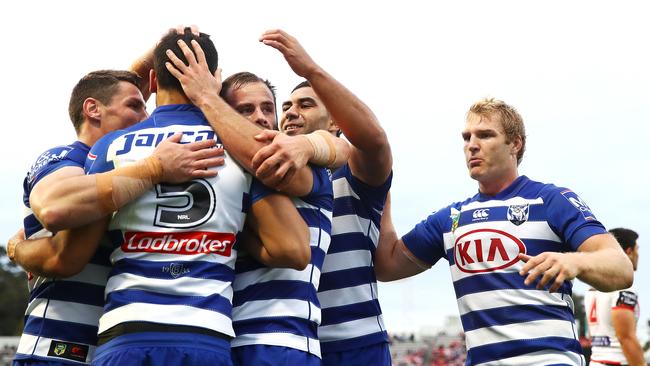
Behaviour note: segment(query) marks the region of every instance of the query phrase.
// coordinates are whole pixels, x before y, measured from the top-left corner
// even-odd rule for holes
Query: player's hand
[[[208,169],[224,165],[224,152],[223,148],[215,148],[215,140],[207,140],[181,144],[182,133],[176,133],[171,137],[163,141],[157,146],[152,155],[157,157],[161,162],[163,169],[162,182],[171,183],[182,183],[193,179],[213,177],[217,175],[217,169]]]
[[[271,187],[278,188],[288,184],[297,171],[305,166],[314,153],[312,146],[304,135],[294,136],[288,136],[277,131],[265,130],[254,137],[258,141],[270,144],[260,149],[253,157],[252,161],[253,169],[256,169],[255,176],[266,185]]]
[[[276,29],[274,30],[269,30],[263,33],[259,40],[261,42],[280,51],[289,65],[296,74],[307,79],[320,68],[319,67],[295,38],[282,30]]]
[[[25,237],[24,228],[20,228],[7,242],[7,254],[10,260],[14,261],[15,256],[15,252],[17,244],[25,240]]]
[[[214,74],[210,73],[204,53],[199,44],[194,40],[191,41],[196,56],[189,47],[183,40],[179,40],[178,44],[188,62],[188,66],[176,56],[171,50],[167,50],[166,54],[171,61],[164,64],[171,74],[179,80],[185,94],[195,105],[200,106],[209,102],[215,98],[220,98],[219,94],[222,85],[221,74],[221,69],[218,67]]]
[[[178,25],[174,28],[170,28],[170,30],[174,30],[177,34],[183,34],[188,30],[193,34],[199,37],[200,33],[197,25],[188,25],[190,26],[182,25]]]
[[[149,72],[153,67],[154,63],[154,53],[155,49],[160,43],[160,42],[170,31],[174,31],[178,34],[184,34],[188,30],[192,33],[198,36],[199,32],[197,25],[186,26],[182,25],[179,25],[173,28],[170,28],[163,34],[160,37],[152,47],[150,48],[142,55],[132,64],[131,71],[135,72],[141,78],[143,82],[148,82]]]
[[[524,283],[526,286],[530,286],[539,278],[536,288],[541,291],[549,285],[549,292],[554,292],[558,290],[565,281],[569,281],[575,278],[579,273],[579,253],[567,253],[545,252],[535,256],[531,256],[524,254],[519,254],[519,259],[526,263],[518,273],[522,276],[526,276]]]

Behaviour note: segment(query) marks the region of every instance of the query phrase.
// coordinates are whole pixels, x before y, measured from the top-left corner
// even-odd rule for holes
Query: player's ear
[[[514,138],[511,143],[511,151],[513,155],[517,156],[519,151],[523,148],[523,142],[521,137],[519,136],[518,136]]]
[[[83,113],[86,118],[90,120],[94,120],[99,121],[101,118],[100,102],[96,98],[89,97],[84,100],[82,108]]]
[[[331,119],[329,123],[327,131],[329,132],[335,136],[339,136],[340,132],[340,129],[335,121]]]
[[[149,73],[149,92],[152,93],[156,93],[157,91],[157,76],[154,70],[152,68]]]

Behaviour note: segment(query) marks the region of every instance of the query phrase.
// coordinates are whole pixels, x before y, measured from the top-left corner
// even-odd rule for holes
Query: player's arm
[[[216,144],[214,140],[201,141],[185,144],[179,143],[183,134],[176,134],[158,145],[150,157],[128,166],[118,168],[110,172],[93,175],[84,175],[84,170],[80,167],[63,167],[41,179],[30,193],[30,205],[35,215],[47,230],[53,232],[86,224],[98,220],[134,199],[159,182],[177,183],[203,177],[211,177],[217,174],[216,170],[206,170],[205,168],[223,165],[223,149],[211,148]]]
[[[53,236],[35,239],[24,239],[24,232],[20,231],[8,243],[8,253],[11,259],[27,271],[47,277],[68,277],[79,273],[88,262],[96,250],[99,242],[108,225],[108,217],[93,223],[69,230],[60,231]]]
[[[373,113],[360,99],[313,61],[304,49],[296,39],[282,30],[269,30],[261,36],[260,41],[280,51],[294,72],[309,81],[313,89],[322,101],[334,121],[341,129],[352,145],[352,149],[349,162],[351,170],[357,178],[372,186],[378,186],[384,183],[390,174],[392,167],[392,155],[386,134]]]
[[[171,62],[167,62],[166,66],[170,73],[179,80],[187,97],[198,107],[202,110],[211,127],[216,131],[230,154],[248,171],[255,174],[252,160],[256,152],[266,145],[253,137],[263,131],[260,127],[248,121],[228,105],[219,95],[221,87],[221,77],[219,69],[212,75],[207,66],[204,53],[196,41],[191,41],[196,57],[182,39],[179,44],[188,62],[188,66],[168,49],[167,54]],[[311,170],[307,167],[303,167],[286,181],[274,179],[260,179],[266,185],[273,188],[283,187],[283,191],[293,196],[303,196],[311,191],[313,182]]]
[[[305,135],[291,136],[272,130],[265,130],[255,136],[256,140],[270,144],[260,149],[252,159],[253,166],[256,170],[256,177],[261,180],[272,179],[281,180],[284,175],[286,180],[309,163],[318,166],[335,169],[341,167],[347,162],[351,152],[350,144],[343,139],[335,137],[326,131],[321,130]],[[278,190],[283,191],[281,185]]]
[[[624,307],[617,307],[612,309],[611,314],[612,323],[617,337],[620,343],[623,352],[627,360],[627,364],[631,366],[647,366],[647,363],[645,362],[642,348],[636,334],[636,321],[634,315],[634,310]]]
[[[546,252],[533,257],[520,253],[519,258],[526,262],[520,271],[520,275],[526,276],[524,283],[530,285],[540,278],[536,289],[544,289],[548,284],[550,292],[558,290],[565,281],[577,278],[602,292],[609,292],[620,289],[629,288],[633,282],[633,269],[630,261],[611,234],[605,233],[591,236],[580,245],[577,252],[566,253]]]
[[[381,222],[379,242],[375,254],[374,262],[376,278],[380,281],[392,281],[412,276],[422,272],[432,266],[419,259],[407,248],[402,240],[398,238],[392,219],[391,213],[390,192],[387,197]]]
[[[247,217],[247,227],[251,232],[244,231],[243,236],[240,238],[248,253],[263,264],[273,267],[286,267],[301,270],[305,268],[310,261],[311,255],[309,232],[308,227],[289,198],[281,194],[271,194],[253,203],[251,212]]]
[[[139,76],[139,88],[146,103],[152,93],[150,87],[149,73],[153,68],[153,60],[155,45],[149,49],[142,55],[132,62],[131,67],[130,65],[129,70]]]
[[[578,266],[579,272],[577,278],[600,291],[607,292],[632,287],[634,276],[634,272],[632,264],[621,248],[615,238],[609,233],[595,235],[586,240],[580,246],[576,255],[579,259],[580,266]]]

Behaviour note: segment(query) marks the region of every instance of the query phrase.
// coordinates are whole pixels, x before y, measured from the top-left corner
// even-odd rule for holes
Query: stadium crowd
[[[415,337],[407,337],[391,336],[391,348],[392,364],[396,366],[460,366],[465,365],[466,357],[466,351],[464,339],[462,335],[456,337],[442,334],[431,339],[423,339],[415,342]]]

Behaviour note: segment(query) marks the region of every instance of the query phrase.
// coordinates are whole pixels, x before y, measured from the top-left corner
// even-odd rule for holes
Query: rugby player
[[[392,155],[386,135],[373,113],[362,101],[315,62],[295,38],[281,30],[269,30],[260,37],[261,42],[278,50],[296,74],[307,79],[293,90],[289,99],[283,103],[280,129],[288,135],[293,136],[308,132],[315,128],[337,135],[340,129],[352,145],[348,162],[333,173],[334,198],[331,242],[322,267],[318,296],[322,311],[322,318],[318,333],[324,365],[391,365],[391,360],[388,339],[379,303],[374,268],[374,253],[378,241],[380,220],[385,200],[392,181]],[[279,135],[271,145],[260,150],[253,160],[259,177],[273,174],[276,160],[286,155],[299,154],[295,143]]]
[[[602,292],[592,289],[587,292],[584,299],[585,313],[587,317],[588,329],[591,341],[591,360],[590,364],[595,366],[610,365],[646,366],[643,350],[636,334],[636,326],[639,316],[638,294],[633,288],[610,292]],[[631,262],[635,271],[638,265],[639,256],[638,235],[635,231],[623,228],[616,228],[610,230]]]
[[[325,169],[312,166],[315,184],[310,193],[293,201],[310,229],[311,262],[303,271],[263,267],[249,256],[239,256],[236,266],[236,275],[233,283],[234,293],[233,323],[236,335],[235,339],[231,342],[234,365],[286,365],[290,364],[309,365],[321,365],[321,356],[317,328],[320,323],[320,305],[316,299],[322,265],[330,243],[332,204],[333,199],[330,175]],[[241,72],[231,76],[224,81],[221,95],[236,110],[250,121],[266,129],[273,129],[277,126],[274,90],[270,83],[249,72]],[[310,135],[305,138],[292,137],[301,146],[305,156],[313,160],[313,148],[310,141],[319,135]],[[336,159],[339,165],[346,161],[350,151],[347,143],[339,139],[332,139],[340,141],[343,151],[336,151]]]
[[[99,70],[84,76],[74,88],[70,99],[69,113],[79,140],[72,144],[53,148],[41,154],[25,178],[24,187],[25,220],[24,228],[8,242],[8,256],[33,274],[29,273],[30,302],[26,310],[24,331],[17,351],[15,364],[81,364],[91,362],[96,344],[97,323],[103,304],[103,288],[108,270],[103,261],[96,256],[90,264],[86,264],[95,251],[97,245],[87,245],[83,235],[76,238],[67,230],[59,231],[71,222],[79,225],[106,214],[97,204],[95,179],[84,175],[83,166],[90,146],[105,133],[131,125],[146,117],[145,105],[140,89],[140,81],[136,74],[127,71]],[[194,152],[177,143],[181,135],[165,140],[151,157],[162,162],[178,156],[183,160]],[[195,176],[186,174],[188,164],[174,165],[164,163],[165,179],[190,179]],[[75,256],[62,255],[69,251],[75,251]],[[61,279],[72,275],[77,275],[72,278]],[[207,172],[198,172],[203,177]],[[74,217],[79,207],[78,218]]]
[[[466,163],[471,178],[478,182],[479,189],[476,195],[438,210],[399,240],[386,211],[375,263],[379,280],[388,281],[412,276],[429,268],[444,257],[449,263],[468,349],[467,365],[583,365],[585,361],[577,338],[571,293],[571,280],[576,277],[600,290],[609,291],[629,287],[632,282],[632,266],[616,241],[596,218],[584,201],[572,190],[538,182],[518,174],[518,166],[524,155],[526,138],[523,120],[514,108],[499,100],[485,99],[474,104],[467,114],[465,127],[462,133]]]
[[[156,363],[163,364],[184,364],[231,365],[229,341],[234,334],[230,320],[233,268],[238,249],[234,244],[235,235],[243,229],[244,219],[259,241],[247,247],[247,251],[263,263],[303,269],[309,261],[308,230],[289,198],[271,192],[253,179],[226,153],[226,160],[217,177],[195,180],[183,185],[160,184],[117,212],[111,221],[109,233],[114,249],[111,259],[113,267],[106,290],[106,305],[99,323],[99,344],[95,363],[99,365]],[[191,104],[178,81],[165,69],[170,50],[186,64],[189,60],[177,44],[179,40],[194,41],[206,51],[199,55],[189,54],[195,63],[197,57],[215,73],[217,66],[217,51],[207,35],[196,36],[187,31],[183,36],[171,33],[162,39],[154,53],[154,69],[150,74],[150,82],[158,106],[150,118],[132,127],[106,136],[93,147],[86,168],[89,173],[108,171],[149,153],[162,136],[182,132],[185,140],[216,139],[220,144],[222,136],[214,132],[199,109]],[[238,139],[238,143],[245,144],[249,141]],[[295,222],[289,228],[284,222]],[[115,174],[112,179],[120,179],[121,175]],[[105,198],[110,201],[110,191]]]

